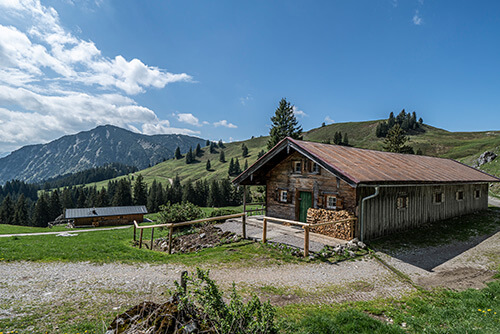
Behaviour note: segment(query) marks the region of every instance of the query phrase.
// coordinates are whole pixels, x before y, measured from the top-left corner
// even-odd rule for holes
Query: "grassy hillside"
[[[209,180],[228,177],[228,166],[231,158],[238,158],[242,169],[247,159],[249,166],[257,160],[258,152],[266,149],[268,136],[255,138],[240,142],[226,143],[224,150],[226,160],[225,164],[219,161],[219,153],[221,149],[217,147],[217,153],[211,154],[207,147],[202,147],[203,155],[197,158],[197,162],[187,165],[184,159],[179,160],[171,159],[139,172],[144,176],[146,183],[151,184],[154,179],[161,182],[166,182],[178,175],[183,182],[189,180],[197,180],[205,178]],[[414,147],[415,151],[420,148],[425,155],[456,159],[471,166],[481,153],[487,150],[499,153],[500,141],[500,131],[476,132],[451,132],[424,124],[425,133],[410,136],[410,145]],[[355,147],[383,150],[383,138],[377,138],[375,134],[376,127],[380,120],[373,121],[337,123],[314,129],[304,133],[304,140],[323,142],[328,140],[333,141],[334,134],[338,131],[348,134],[349,144]],[[482,166],[483,170],[494,175],[500,176],[500,159]],[[249,148],[249,155],[243,159],[241,147],[243,142]],[[211,172],[206,170],[206,162],[209,158],[212,166]],[[107,181],[96,183],[99,188],[106,185]],[[132,175],[122,176],[132,178]]]

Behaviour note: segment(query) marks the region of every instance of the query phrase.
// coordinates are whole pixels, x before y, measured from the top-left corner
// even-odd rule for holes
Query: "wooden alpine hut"
[[[81,208],[65,209],[65,219],[71,222],[76,226],[99,226],[122,225],[132,224],[135,219],[138,222],[143,222],[144,214],[148,214],[146,207],[142,205],[143,206],[131,206],[109,207],[87,208]]]
[[[236,185],[266,185],[266,215],[277,218],[306,222],[308,208],[318,208],[332,210],[344,209],[353,212],[357,218],[355,233],[361,240],[373,239],[393,232],[417,227],[424,224],[481,210],[488,209],[488,188],[490,182],[500,182],[498,178],[453,160],[426,156],[385,152],[297,140],[290,138],[285,138],[232,181]]]

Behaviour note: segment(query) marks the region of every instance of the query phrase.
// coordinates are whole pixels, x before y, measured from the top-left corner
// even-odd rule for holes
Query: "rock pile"
[[[355,257],[357,252],[361,250],[367,251],[367,245],[356,238],[354,238],[344,245],[338,245],[333,247],[331,246],[327,246],[321,251],[319,255],[324,258],[328,258],[335,255],[346,255],[346,253],[351,257]]]
[[[485,151],[485,152],[481,154],[477,160],[477,167],[479,167],[485,164],[494,160],[497,156],[496,154],[490,151]]]
[[[319,233],[343,240],[350,240],[354,238],[355,232],[355,221],[349,221],[315,227],[311,227],[311,232]],[[309,208],[307,214],[307,222],[311,224],[316,224],[348,219],[352,218],[356,218],[354,214],[346,210],[332,211],[334,210],[319,209]]]

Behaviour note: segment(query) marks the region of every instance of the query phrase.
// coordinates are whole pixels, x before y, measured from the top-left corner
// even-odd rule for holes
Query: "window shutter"
[[[292,195],[290,191],[287,191],[287,203],[292,203]]]
[[[337,210],[342,210],[343,208],[343,202],[341,198],[337,197],[336,202],[336,206]]]

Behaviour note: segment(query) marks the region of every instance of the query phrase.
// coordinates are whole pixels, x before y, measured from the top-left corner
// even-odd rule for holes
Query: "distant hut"
[[[147,210],[145,206],[123,206],[119,207],[111,207],[89,208],[81,208],[65,209],[65,219],[72,222],[76,226],[101,226],[124,225],[132,224],[134,220],[138,222],[142,222],[144,218],[144,214],[147,214]]]

